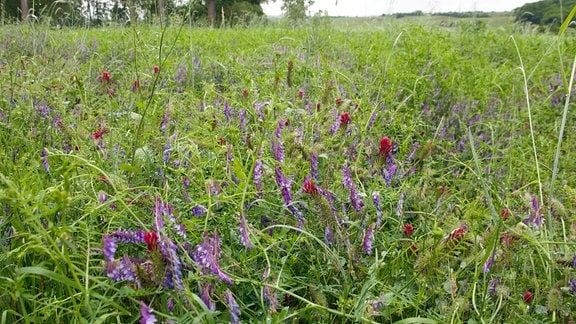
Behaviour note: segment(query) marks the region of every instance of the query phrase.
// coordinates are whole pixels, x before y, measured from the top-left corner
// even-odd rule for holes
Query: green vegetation
[[[451,322],[573,322],[576,318],[576,141],[573,86],[576,45],[568,35],[558,37],[515,26],[495,28],[466,21],[448,28],[383,18],[365,21],[315,17],[299,28],[286,28],[281,21],[266,28],[208,28],[143,25],[131,28],[53,29],[43,25],[4,26],[0,32],[0,311],[0,323],[149,322],[180,323],[259,322],[343,323],[352,322],[446,323]]]
[[[514,10],[515,18],[517,22],[528,22],[536,25],[552,27],[556,32],[572,8],[576,6],[576,0],[567,0],[563,1],[557,0],[544,0],[542,1],[528,3]]]

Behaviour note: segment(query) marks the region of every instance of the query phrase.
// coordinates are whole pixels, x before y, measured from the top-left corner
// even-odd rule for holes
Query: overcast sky
[[[535,2],[539,0],[316,0],[310,11],[313,14],[321,10],[326,10],[330,16],[378,16],[384,14],[390,14],[400,12],[409,12],[420,10],[427,12],[471,11],[509,11],[522,5],[529,2]],[[276,0],[262,6],[264,10],[265,14],[273,16],[282,15],[281,8],[282,0]]]

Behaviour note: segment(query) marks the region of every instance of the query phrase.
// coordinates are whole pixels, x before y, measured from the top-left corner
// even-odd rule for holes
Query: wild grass
[[[572,322],[576,316],[576,231],[575,120],[572,93],[576,45],[567,35],[563,37],[469,24],[449,29],[384,21],[374,28],[337,29],[327,20],[318,19],[296,29],[279,26],[222,30],[148,26],[121,28],[51,30],[40,26],[6,26],[0,33],[0,203],[4,206],[0,223],[0,323],[134,322],[154,316],[161,322],[451,322]]]

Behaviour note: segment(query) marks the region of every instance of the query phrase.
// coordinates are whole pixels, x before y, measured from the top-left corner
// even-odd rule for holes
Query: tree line
[[[188,0],[184,2],[176,0],[23,0],[17,1],[1,0],[0,12],[3,22],[10,22],[36,20],[48,21],[53,24],[73,26],[78,25],[87,25],[96,26],[109,21],[124,23],[135,23],[140,20],[151,21],[172,16],[178,16],[196,21],[204,20],[209,24],[215,25],[223,19],[239,19],[248,20],[263,16],[262,4],[275,0]],[[284,16],[290,19],[301,19],[306,17],[308,8],[313,4],[313,0],[281,0]]]
[[[514,9],[513,13],[517,22],[529,23],[537,25],[550,27],[553,29],[557,29],[563,22],[574,6],[576,6],[576,0],[544,0],[539,2],[528,3],[518,8]]]

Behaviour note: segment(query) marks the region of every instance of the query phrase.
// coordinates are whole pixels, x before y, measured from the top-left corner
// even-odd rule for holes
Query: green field
[[[276,21],[262,27],[211,29],[174,24],[168,27],[142,25],[135,28],[55,29],[40,25],[4,26],[0,31],[0,302],[0,323],[129,323],[133,322],[160,323],[323,323],[574,322],[576,318],[576,117],[572,95],[576,46],[573,35],[538,34],[531,28],[513,25],[504,16],[488,21],[432,19],[383,19],[315,18],[294,29]]]

